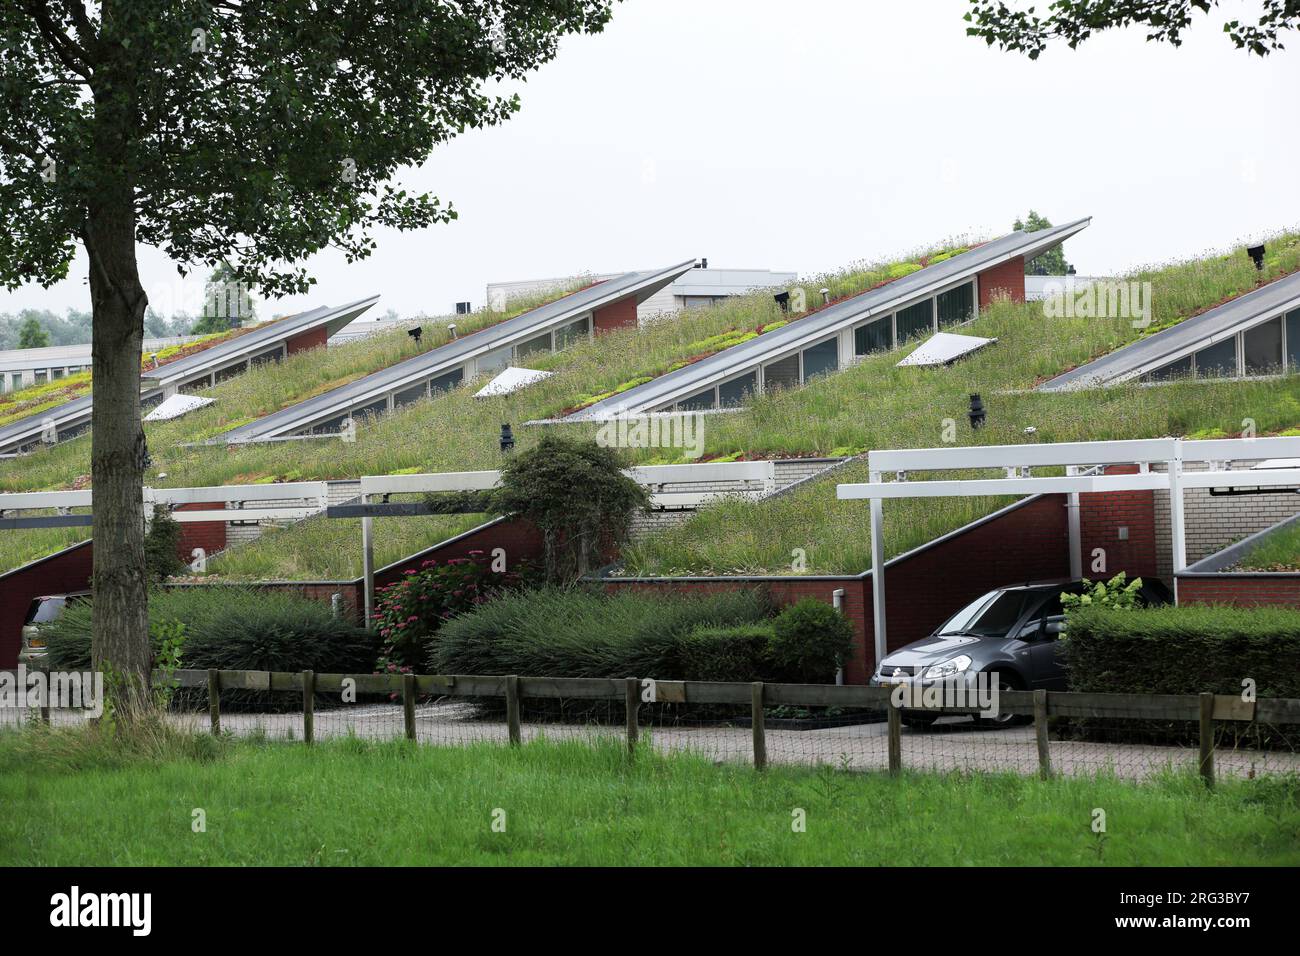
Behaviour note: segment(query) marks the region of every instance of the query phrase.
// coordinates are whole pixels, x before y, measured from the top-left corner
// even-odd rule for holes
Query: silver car
[[[68,594],[50,595],[33,598],[27,612],[22,630],[22,644],[17,663],[32,667],[44,667],[47,659],[47,651],[45,638],[42,632],[43,627],[56,619],[61,615],[68,603],[87,598],[90,592],[77,592]]]

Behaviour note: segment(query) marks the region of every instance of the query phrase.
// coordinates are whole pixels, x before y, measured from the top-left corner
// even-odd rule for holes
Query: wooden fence
[[[767,764],[765,708],[783,706],[883,709],[888,722],[888,767],[894,775],[902,770],[901,711],[891,703],[891,689],[858,685],[788,684],[593,678],[388,674],[352,675],[212,669],[155,672],[156,685],[207,689],[212,733],[221,733],[220,692],[226,690],[302,693],[303,739],[310,744],[314,737],[314,694],[351,690],[358,694],[399,694],[403,704],[405,737],[416,740],[415,702],[421,696],[504,698],[510,744],[521,743],[521,701],[528,698],[606,700],[624,703],[627,747],[634,752],[638,737],[638,711],[642,702],[750,706],[753,765],[762,770]],[[1261,699],[1249,702],[1236,695],[1151,695],[1034,691],[1001,691],[998,701],[998,712],[1033,718],[1040,775],[1052,776],[1048,736],[1049,717],[1187,721],[1199,723],[1199,771],[1209,786],[1214,782],[1214,724],[1219,721],[1300,724],[1300,699]],[[912,708],[947,715],[978,713],[975,707]]]

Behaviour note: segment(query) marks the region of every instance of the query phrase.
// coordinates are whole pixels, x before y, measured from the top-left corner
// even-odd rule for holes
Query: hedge
[[[1093,692],[1182,694],[1202,693],[1241,694],[1243,678],[1254,679],[1257,696],[1300,698],[1300,610],[1280,607],[1166,606],[1153,608],[1121,610],[1088,607],[1070,613],[1064,646],[1071,690]]]
[[[158,643],[157,625],[176,621],[185,626],[180,660],[182,668],[296,672],[309,669],[322,673],[372,673],[378,652],[378,637],[348,620],[334,618],[328,605],[296,595],[240,586],[163,588],[150,593],[149,606],[151,633]],[[92,604],[88,601],[69,605],[46,629],[50,668],[62,670],[82,670],[90,668]],[[223,706],[301,708],[301,697],[244,691],[222,691]]]

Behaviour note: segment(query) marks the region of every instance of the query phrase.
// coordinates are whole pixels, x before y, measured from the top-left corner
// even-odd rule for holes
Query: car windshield
[[[29,608],[26,621],[27,624],[38,624],[47,623],[58,617],[65,604],[65,598],[60,598],[35,599]]]
[[[1027,591],[993,591],[979,598],[959,611],[948,620],[939,631],[940,635],[1000,636],[1006,634],[1022,615],[1031,596]]]

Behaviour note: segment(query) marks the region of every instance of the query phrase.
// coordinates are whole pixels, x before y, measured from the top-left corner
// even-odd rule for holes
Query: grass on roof
[[[1292,524],[1264,537],[1252,547],[1230,571],[1296,572],[1300,572],[1300,524]]]
[[[945,369],[895,368],[903,352],[882,354],[800,389],[760,396],[742,413],[706,417],[705,457],[855,454],[873,448],[942,446],[950,419],[958,445],[1154,437],[1236,435],[1250,418],[1261,435],[1300,425],[1300,378],[1244,381],[1183,382],[1155,387],[1126,386],[1079,393],[1032,392],[1035,384],[1139,338],[1128,320],[1045,318],[1042,304],[999,302],[959,332],[998,337],[1000,342]],[[544,429],[519,427],[523,421],[551,417],[585,395],[609,391],[662,365],[688,358],[696,343],[729,330],[753,328],[781,318],[769,294],[760,293],[636,329],[618,331],[532,363],[557,374],[511,395],[475,400],[473,384],[362,425],[355,441],[286,442],[239,447],[181,447],[224,415],[241,419],[253,404],[247,396],[277,388],[269,372],[256,371],[210,390],[219,404],[149,430],[151,452],[170,485],[210,485],[281,478],[312,479],[401,472],[488,469],[501,464],[497,441],[501,422],[512,422],[520,449],[536,441]],[[811,573],[857,573],[870,567],[865,505],[835,499],[836,481],[865,480],[865,464],[766,503],[725,502],[705,509],[679,527],[642,542],[627,555],[632,573],[791,571],[792,551],[802,549]],[[1273,237],[1266,272],[1259,275],[1243,252],[1139,270],[1123,278],[1153,282],[1153,327],[1165,326],[1300,267],[1300,235]],[[1009,499],[891,502],[886,517],[886,551],[893,556],[983,515]],[[88,443],[82,438],[0,466],[0,490],[57,487],[88,471]],[[811,290],[828,284],[838,294],[869,287],[888,277],[892,264],[846,270],[836,282],[821,276],[803,284]],[[989,410],[987,428],[973,434],[965,420],[969,392],[980,392]],[[679,450],[648,449],[630,456],[639,463],[682,460]],[[597,423],[547,426],[572,434],[595,434]],[[279,369],[301,376],[292,359]]]

